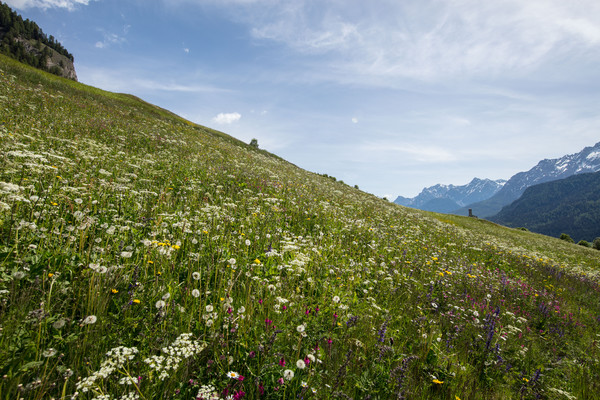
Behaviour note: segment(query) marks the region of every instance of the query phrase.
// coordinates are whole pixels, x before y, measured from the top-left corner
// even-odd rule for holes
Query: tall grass
[[[223,399],[227,398],[402,399],[569,399],[598,398],[600,317],[597,253],[541,236],[458,217],[449,217],[402,208],[322,176],[306,172],[266,152],[252,148],[224,134],[200,127],[130,96],[109,93],[44,74],[0,56],[0,399],[59,399]]]

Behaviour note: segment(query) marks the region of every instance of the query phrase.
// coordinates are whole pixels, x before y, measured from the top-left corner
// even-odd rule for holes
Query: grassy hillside
[[[43,73],[0,56],[0,399],[45,399],[54,398],[103,399],[259,399],[391,399],[534,399],[597,398],[600,393],[598,351],[600,316],[598,252],[531,233],[506,229],[487,222],[402,208],[325,177],[305,171],[266,152],[256,150],[224,134],[191,123],[133,97],[103,91]]]

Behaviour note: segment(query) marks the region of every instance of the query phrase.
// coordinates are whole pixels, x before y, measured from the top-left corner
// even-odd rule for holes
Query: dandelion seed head
[[[48,348],[42,353],[44,357],[48,357],[46,358],[52,357],[57,353],[57,352],[58,351],[53,348]]]
[[[294,371],[288,369],[286,370],[285,370],[283,374],[284,374],[284,378],[289,381],[290,380],[294,378]]]

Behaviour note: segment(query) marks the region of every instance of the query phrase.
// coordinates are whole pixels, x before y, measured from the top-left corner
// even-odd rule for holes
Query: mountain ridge
[[[502,188],[506,181],[501,179],[497,180],[486,179],[482,179],[475,177],[468,184],[462,185],[453,185],[439,184],[425,188],[416,196],[412,198],[406,198],[399,195],[393,202],[403,206],[429,211],[448,213],[460,207],[468,205],[488,198],[492,196]]]
[[[577,153],[569,154],[559,158],[553,159],[545,159],[538,162],[534,167],[527,171],[520,172],[512,176],[498,192],[489,198],[462,208],[458,209],[453,212],[459,215],[468,215],[468,208],[471,208],[476,215],[483,218],[491,217],[501,211],[502,207],[510,204],[521,196],[526,188],[539,184],[569,177],[577,174],[589,172],[596,172],[600,171],[600,141],[593,146],[586,147]]]

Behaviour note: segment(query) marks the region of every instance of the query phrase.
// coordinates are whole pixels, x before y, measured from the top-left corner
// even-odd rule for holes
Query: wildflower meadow
[[[189,122],[132,96],[110,93],[35,70],[0,55],[0,399],[475,399],[600,399],[600,258],[595,250],[529,232],[508,229],[480,220],[430,213],[400,207],[331,178],[303,170],[271,154],[216,131]]]

